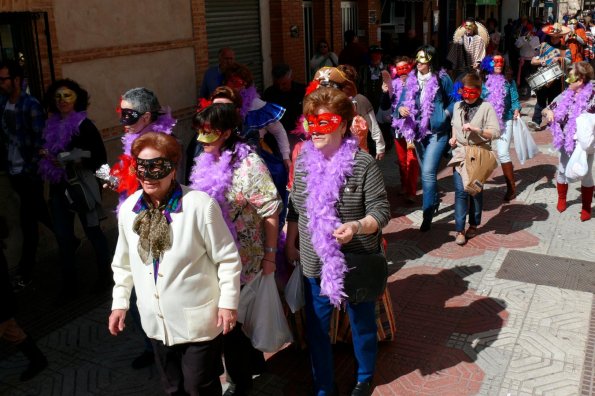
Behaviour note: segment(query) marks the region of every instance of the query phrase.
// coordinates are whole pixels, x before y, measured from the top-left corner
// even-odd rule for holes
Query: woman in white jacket
[[[176,168],[181,156],[181,149],[176,139],[168,135],[149,132],[135,140],[130,151],[135,161],[134,170],[142,188],[125,200],[119,212],[119,237],[113,262],[114,282],[112,312],[109,318],[109,332],[115,336],[123,330],[131,289],[135,286],[138,297],[137,303],[143,328],[153,345],[156,361],[167,394],[220,395],[222,391],[219,376],[224,372],[221,359],[223,334],[232,330],[236,322],[239,297],[240,259],[234,240],[226,225],[217,202],[204,193],[192,190],[177,183],[175,177]]]

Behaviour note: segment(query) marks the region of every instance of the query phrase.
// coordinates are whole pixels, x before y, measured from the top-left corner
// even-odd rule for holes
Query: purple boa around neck
[[[352,175],[355,160],[354,156],[358,149],[358,140],[351,137],[343,140],[341,147],[331,158],[327,159],[320,151],[316,149],[311,140],[304,143],[301,150],[302,154],[299,166],[305,171],[306,193],[306,210],[308,218],[308,229],[311,235],[312,246],[322,262],[321,281],[321,294],[329,297],[330,303],[338,308],[345,298],[344,287],[344,278],[347,268],[344,255],[340,250],[341,246],[333,236],[333,232],[342,223],[337,214],[336,204],[340,198],[341,191],[346,182],[348,176]]]
[[[506,87],[506,80],[504,76],[500,74],[491,74],[487,76],[485,86],[489,93],[486,101],[492,104],[493,107],[496,112],[500,126],[501,131],[505,131],[505,124],[503,118],[504,114],[505,102],[505,98],[507,94]]]
[[[409,74],[406,80],[405,87],[405,97],[401,107],[406,107],[409,109],[410,115],[406,117],[400,117],[394,120],[392,126],[408,141],[414,141],[417,125],[416,121],[417,109],[415,100],[419,87],[416,76],[416,70],[412,70]]]
[[[43,134],[44,144],[44,148],[48,151],[48,155],[39,162],[39,173],[43,178],[51,183],[57,183],[64,180],[66,173],[64,168],[55,165],[55,161],[59,153],[64,152],[68,147],[73,137],[79,134],[79,127],[81,123],[87,116],[87,112],[73,112],[68,115],[66,119],[62,119],[61,114],[55,114],[48,118]]]
[[[421,104],[418,110],[416,100],[417,95],[420,91],[417,76],[417,71],[413,70],[408,76],[405,86],[406,91],[404,100],[402,106],[408,108],[410,113],[409,117],[404,117],[394,120],[392,126],[399,131],[407,141],[421,140],[431,133],[430,119],[434,111],[435,104],[434,99],[440,87],[440,79],[447,73],[442,69],[437,76],[434,72],[426,84],[423,91],[424,98],[419,98]],[[416,123],[416,117],[421,112],[421,120]]]
[[[148,125],[141,131],[137,133],[125,133],[123,137],[122,136],[123,150],[124,154],[130,155],[131,146],[134,141],[145,133],[149,131],[163,133],[170,135],[173,131],[173,129],[177,122],[177,120],[171,116],[171,110],[168,108],[164,108],[165,113],[160,115],[156,120],[156,121]]]
[[[260,97],[255,87],[252,84],[252,86],[245,88],[240,91],[240,95],[242,99],[242,107],[240,111],[240,114],[243,120],[251,108],[254,99]]]
[[[247,145],[242,143],[236,143],[233,151],[229,150],[224,150],[218,159],[214,155],[204,152],[197,157],[190,176],[190,187],[195,190],[202,191],[208,194],[211,198],[215,199],[221,208],[224,220],[238,247],[237,231],[230,216],[230,207],[226,195],[232,185],[234,170],[240,166],[242,162],[253,150]]]
[[[552,143],[555,148],[559,150],[564,149],[566,153],[570,155],[573,151],[575,146],[576,120],[586,109],[593,91],[593,86],[592,82],[588,82],[579,90],[575,92],[568,88],[563,93],[556,107],[553,111],[554,115],[554,119],[550,126],[553,137]]]

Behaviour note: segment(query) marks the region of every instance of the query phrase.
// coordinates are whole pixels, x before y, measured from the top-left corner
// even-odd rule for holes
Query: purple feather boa
[[[592,82],[587,82],[579,91],[575,92],[568,88],[563,93],[554,110],[554,119],[550,126],[553,137],[552,144],[556,149],[560,150],[564,149],[566,153],[570,155],[573,151],[575,146],[576,120],[586,109],[593,91],[593,86]]]
[[[240,91],[240,95],[242,99],[242,107],[240,111],[240,114],[243,120],[251,109],[252,103],[254,99],[260,97],[255,87],[252,84],[252,86],[245,88]]]
[[[312,141],[308,141],[302,146],[301,160],[299,166],[303,168],[306,174],[305,178],[306,186],[306,209],[308,217],[308,227],[312,240],[312,244],[316,253],[322,262],[321,281],[321,294],[329,297],[330,303],[339,308],[346,296],[344,292],[344,278],[347,268],[344,255],[341,251],[341,246],[333,236],[333,232],[341,223],[335,205],[339,201],[342,188],[345,184],[348,177],[352,175],[355,160],[354,156],[358,149],[358,140],[351,137],[343,140],[341,147],[332,157],[327,159],[320,151],[315,148]]]
[[[56,183],[65,180],[66,173],[64,168],[55,165],[58,154],[65,151],[68,147],[73,137],[79,135],[79,127],[82,121],[87,117],[87,112],[72,112],[63,120],[60,114],[54,114],[48,118],[43,134],[44,146],[48,153],[39,163],[39,173],[43,178],[51,183]]]
[[[191,175],[189,179],[191,188],[195,190],[206,192],[212,198],[216,200],[221,208],[224,220],[238,247],[239,247],[236,228],[230,216],[230,206],[227,200],[226,195],[232,184],[234,171],[240,166],[242,162],[253,150],[247,145],[242,143],[236,143],[233,151],[224,149],[219,158],[209,153],[204,152],[195,158],[195,164],[192,169]]]
[[[408,108],[410,113],[409,117],[404,117],[394,120],[392,126],[400,131],[403,137],[408,141],[421,140],[431,133],[430,119],[434,111],[435,105],[434,99],[440,87],[440,79],[447,73],[441,69],[438,75],[433,74],[426,83],[423,92],[424,97],[419,99],[421,104],[420,109],[417,108],[416,99],[419,92],[421,96],[417,76],[417,71],[413,70],[408,76],[405,86],[406,91],[404,100],[402,106]],[[419,113],[421,113],[421,120],[417,124],[416,119]]]
[[[132,144],[137,138],[150,131],[155,132],[164,133],[169,135],[173,133],[173,129],[177,122],[177,120],[171,116],[171,112],[170,108],[164,108],[165,113],[160,115],[155,122],[151,123],[138,133],[125,133],[123,137],[122,136],[123,150],[124,154],[130,155],[131,148]]]
[[[506,80],[504,76],[500,74],[491,74],[487,76],[485,86],[489,93],[486,101],[492,104],[493,107],[496,112],[500,126],[501,131],[505,131],[505,124],[503,119],[505,106],[505,98],[507,94],[506,85]]]

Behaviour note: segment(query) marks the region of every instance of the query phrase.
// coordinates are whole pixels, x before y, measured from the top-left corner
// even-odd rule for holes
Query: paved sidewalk
[[[548,274],[548,284],[574,286],[573,281],[595,270],[595,220],[580,222],[580,185],[574,182],[569,189],[569,207],[563,214],[556,211],[555,173],[557,158],[550,145],[550,133],[545,131],[533,134],[541,153],[523,165],[514,162],[519,196],[509,204],[502,204],[505,187],[500,168],[495,171],[484,195],[484,214],[479,234],[463,247],[454,244],[453,187],[450,168],[440,172],[439,186],[444,195],[431,231],[420,234],[421,214],[419,205],[408,205],[397,194],[399,182],[393,152],[381,163],[390,195],[393,218],[385,230],[393,273],[389,279],[397,325],[396,340],[380,343],[374,395],[595,395],[594,374],[595,317],[592,292],[526,282],[524,276]],[[85,295],[70,307],[79,306],[78,313],[48,332],[43,325],[23,313],[26,322],[40,338],[40,346],[48,355],[51,366],[36,378],[24,384],[18,383],[18,374],[25,366],[25,359],[11,348],[0,349],[0,395],[158,395],[162,393],[155,367],[134,371],[129,363],[142,349],[142,342],[131,322],[119,337],[111,337],[107,331],[109,295],[95,296]],[[306,395],[312,389],[307,353],[290,347],[268,358],[267,372],[257,379],[254,395]],[[335,346],[336,379],[342,396],[349,394],[354,368],[349,344]],[[510,263],[512,250],[533,253],[525,262]],[[561,256],[559,265],[547,266],[546,256]],[[532,113],[531,103],[525,103],[525,112]],[[38,296],[34,293],[24,295],[23,300]],[[80,256],[91,255],[84,246]],[[583,260],[572,265],[571,260]]]

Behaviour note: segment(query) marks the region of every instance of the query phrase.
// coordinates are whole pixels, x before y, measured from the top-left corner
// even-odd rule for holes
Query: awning
[[[497,4],[497,0],[476,0],[476,5],[491,5],[496,6]]]

